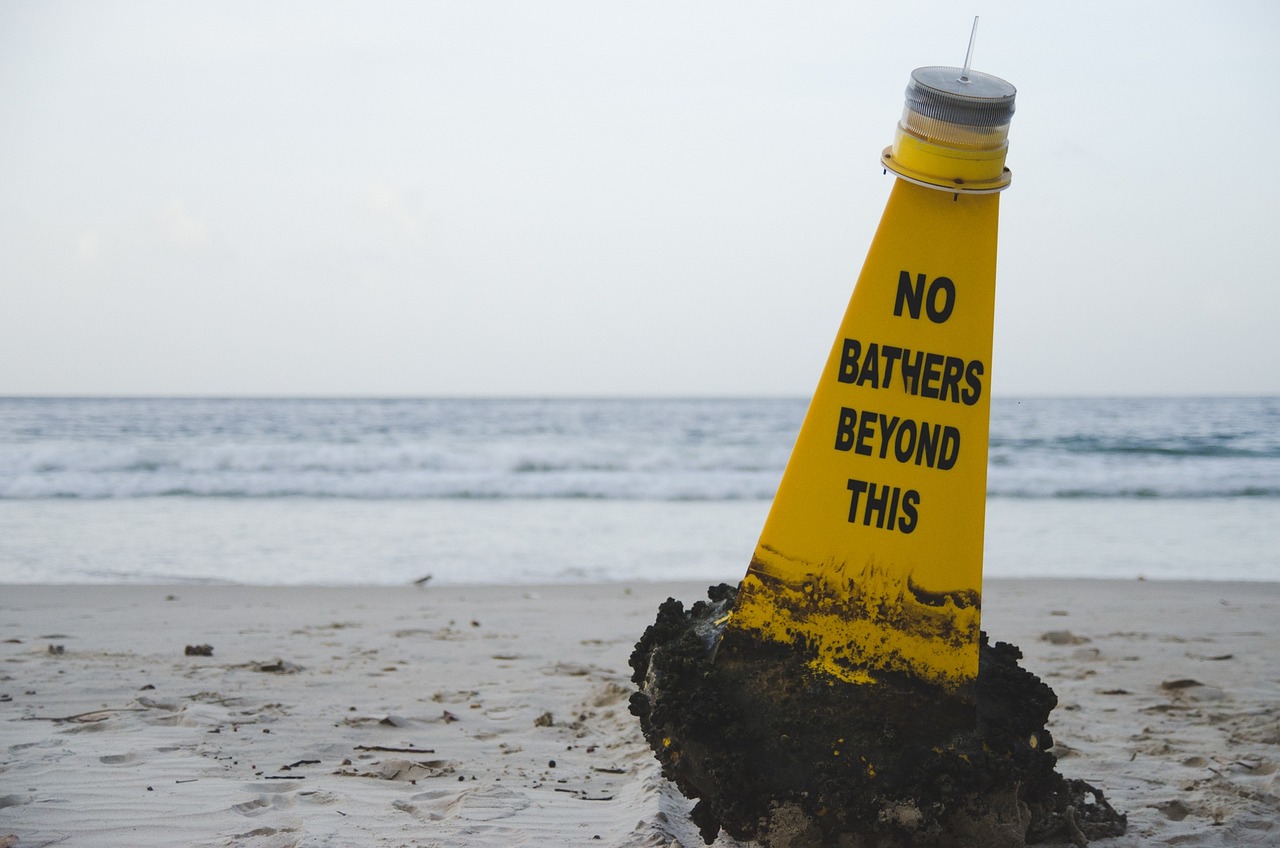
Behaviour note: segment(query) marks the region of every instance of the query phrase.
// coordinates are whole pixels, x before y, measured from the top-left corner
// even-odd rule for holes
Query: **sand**
[[[690,602],[705,596],[705,584],[638,584],[544,587],[269,588],[229,586],[0,586],[0,846],[499,846],[516,845],[701,846],[686,814],[690,805],[662,780],[628,708],[628,653],[668,594]],[[1280,845],[1280,584],[993,580],[984,587],[984,629],[1023,648],[1025,665],[1053,686],[1061,700],[1050,725],[1064,775],[1088,779],[1129,816],[1129,833],[1097,847]],[[207,644],[212,655],[186,654]]]

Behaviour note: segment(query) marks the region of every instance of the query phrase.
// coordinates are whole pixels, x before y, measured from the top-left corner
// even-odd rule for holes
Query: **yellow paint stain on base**
[[[859,572],[837,580],[816,577],[796,588],[753,572],[747,575],[740,586],[733,626],[769,641],[790,645],[809,658],[809,668],[847,683],[874,684],[882,673],[909,675],[953,692],[977,676],[977,655],[965,649],[979,640],[979,609],[976,595],[960,594],[922,600],[908,583],[898,581],[890,574],[869,565]]]

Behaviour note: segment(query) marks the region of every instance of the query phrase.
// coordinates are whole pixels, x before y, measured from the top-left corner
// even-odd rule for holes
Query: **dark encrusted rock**
[[[667,778],[696,803],[691,815],[709,844],[722,829],[737,839],[754,839],[771,848],[836,845],[845,848],[895,848],[911,846],[1014,848],[1055,838],[1085,845],[1088,839],[1124,833],[1125,821],[1092,785],[1064,779],[1056,770],[1046,723],[1057,699],[1050,687],[1017,664],[1022,654],[1016,646],[982,639],[977,686],[970,692],[950,692],[911,678],[880,675],[874,685],[845,683],[811,672],[802,653],[789,646],[757,640],[736,630],[725,636],[722,625],[737,590],[722,584],[686,612],[681,602],[668,598],[632,653],[633,682],[639,687],[630,704]]]

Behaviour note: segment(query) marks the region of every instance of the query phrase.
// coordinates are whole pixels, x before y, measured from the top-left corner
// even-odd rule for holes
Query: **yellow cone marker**
[[[872,683],[899,674],[962,692],[977,677],[999,192],[1010,183],[1004,160],[1016,89],[1004,80],[970,70],[927,66],[912,72],[902,119],[881,163],[897,178],[728,622],[724,645],[744,644],[734,636],[752,637],[802,650],[818,672],[852,683]]]

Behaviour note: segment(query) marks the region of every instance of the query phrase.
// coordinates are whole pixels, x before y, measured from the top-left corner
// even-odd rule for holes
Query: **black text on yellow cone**
[[[855,684],[901,674],[951,690],[962,690],[977,677],[999,192],[1010,182],[1004,159],[1014,88],[998,78],[947,68],[922,68],[914,72],[894,145],[884,152],[884,166],[897,175],[879,227],[834,342],[726,629],[726,645],[746,638],[795,647],[817,673]]]

